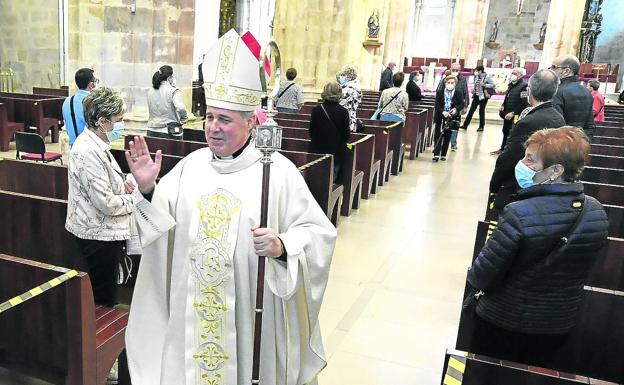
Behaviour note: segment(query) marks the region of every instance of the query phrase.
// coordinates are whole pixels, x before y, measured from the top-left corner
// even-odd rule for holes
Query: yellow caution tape
[[[461,385],[463,381],[463,375],[465,371],[466,367],[466,362],[467,358],[464,356],[450,355],[443,382],[444,385]]]
[[[33,298],[54,287],[59,285],[64,282],[78,275],[78,272],[75,270],[70,270],[65,273],[46,282],[27,291],[0,304],[0,313],[5,311],[24,302]]]

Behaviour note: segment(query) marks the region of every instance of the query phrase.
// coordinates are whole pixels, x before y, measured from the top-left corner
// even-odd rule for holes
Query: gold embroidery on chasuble
[[[241,202],[226,190],[218,189],[208,195],[202,196],[198,202],[198,208],[200,212],[198,234],[191,251],[190,260],[190,268],[194,284],[194,296],[193,303],[198,325],[193,357],[199,368],[199,383],[203,385],[218,385],[225,384],[224,369],[231,356],[226,346],[226,338],[227,328],[234,328],[234,325],[227,325],[228,313],[233,311],[234,305],[226,302],[228,285],[233,286],[233,263],[232,258],[237,229],[232,228],[237,225]]]

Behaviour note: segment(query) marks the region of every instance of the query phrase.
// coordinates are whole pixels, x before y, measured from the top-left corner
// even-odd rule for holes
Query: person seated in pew
[[[278,112],[291,113],[297,113],[303,104],[304,102],[304,98],[302,90],[294,81],[297,75],[297,72],[295,68],[289,68],[286,72],[286,76],[287,80],[281,82],[278,92],[273,100],[275,106]]]
[[[568,126],[558,129],[545,129],[533,133],[527,141],[524,158],[516,164],[515,178],[522,188],[515,197],[515,201],[506,206],[496,228],[468,271],[468,282],[480,295],[475,307],[466,310],[476,313],[476,326],[473,338],[474,353],[538,366],[549,362],[566,340],[574,327],[584,285],[600,250],[606,244],[609,224],[604,208],[596,199],[583,194],[583,186],[578,180],[587,159],[590,146],[582,129]]]
[[[334,183],[339,179],[339,175],[343,158],[344,158],[347,142],[350,136],[350,123],[349,112],[342,106],[338,103],[342,96],[342,88],[338,83],[330,82],[325,85],[321,97],[324,101],[312,109],[310,119],[309,131],[311,140],[310,145],[310,151],[314,153],[327,154],[332,154],[334,157]]]
[[[94,71],[89,68],[82,68],[75,72],[75,80],[78,90],[75,95],[69,97],[64,100],[62,108],[62,112],[66,130],[69,138],[69,145],[72,146],[77,137],[82,133],[86,125],[83,107],[83,101],[97,85],[99,81],[94,75]]]
[[[604,107],[605,103],[604,96],[599,92],[600,82],[596,79],[588,81],[587,89],[591,92],[593,99],[593,105],[592,110],[595,123],[596,122],[605,122],[604,111]]]
[[[532,108],[526,112],[522,112],[518,121],[513,128],[503,151],[497,159],[490,183],[490,202],[494,212],[499,213],[511,201],[511,197],[519,188],[514,175],[514,168],[524,155],[524,143],[532,133],[545,128],[557,128],[565,125],[564,117],[552,106],[552,99],[557,91],[559,80],[556,74],[552,70],[544,69],[536,72],[529,80],[529,84],[527,88],[529,103]]]
[[[89,267],[88,271],[93,288],[95,302],[107,306],[113,306],[115,302],[119,263],[125,255],[124,249],[126,240],[130,239],[130,219],[136,198],[133,194],[134,188],[132,182],[126,182],[119,166],[110,152],[110,143],[120,137],[123,131],[123,116],[125,109],[124,101],[119,93],[107,87],[101,87],[92,91],[84,100],[84,114],[87,127],[74,143],[70,151],[68,169],[68,204],[65,228],[76,237],[77,243]]]
[[[464,100],[463,93],[456,89],[457,79],[454,75],[448,75],[444,80],[446,88],[436,91],[435,113],[434,120],[435,127],[434,136],[434,153],[433,162],[437,162],[440,160],[445,161],[451,138],[452,132],[458,130],[461,111],[464,107]]]
[[[182,96],[182,92],[176,85],[176,79],[173,72],[173,68],[168,65],[163,65],[159,70],[154,73],[152,79],[152,88],[148,89],[147,98],[149,115],[147,135],[151,137],[157,137],[173,139],[181,139],[182,133],[181,126],[188,120],[188,114]]]
[[[404,80],[404,72],[398,72],[392,76],[392,81],[393,87],[384,90],[381,95],[378,105],[380,120],[385,121],[390,121],[394,122],[399,121],[404,122],[406,118],[406,113],[409,106],[409,96],[404,90],[400,88]]]
[[[422,93],[420,88],[417,83],[420,81],[420,77],[419,72],[415,71],[410,73],[408,82],[406,86],[406,91],[409,97],[409,101],[418,101],[422,100]]]
[[[207,384],[234,385],[251,384],[258,255],[267,256],[260,368],[260,384],[299,384],[315,382],[316,376],[326,365],[318,321],[318,317],[336,238],[336,230],[311,194],[299,170],[279,152],[272,155],[267,228],[259,228],[263,167],[260,161],[263,155],[256,147],[251,133],[255,125],[254,111],[263,95],[258,68],[258,61],[233,28],[221,37],[208,52],[203,65],[207,110],[205,132],[208,146],[189,154],[156,184],[162,156],[158,150],[154,162],[143,138],[139,137],[130,143],[126,158],[144,198],[136,204],[137,217],[145,217],[146,221],[137,220],[143,246],[143,253],[133,296],[125,339],[132,385]],[[240,101],[228,97],[235,92],[242,92]]]
[[[358,83],[357,78],[358,75],[357,70],[354,66],[347,65],[337,74],[337,81],[342,87],[342,97],[339,104],[346,108],[349,113],[350,119],[350,129],[353,133],[357,131],[357,119],[356,112],[358,107],[362,100],[362,92]]]

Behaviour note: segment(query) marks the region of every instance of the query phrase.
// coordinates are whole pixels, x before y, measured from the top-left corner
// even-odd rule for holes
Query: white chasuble
[[[143,200],[137,203],[136,214],[143,217],[139,227],[143,250],[126,333],[126,346],[133,385],[234,385],[251,383],[255,294],[258,257],[254,253],[252,227],[259,224],[262,174],[261,153],[251,144],[237,158],[230,160],[215,159],[208,148],[191,153],[160,181],[150,202]],[[270,183],[268,226],[277,232],[287,251],[286,262],[267,257],[265,284],[260,376],[261,384],[298,385],[315,383],[316,376],[326,364],[318,322],[318,315],[327,280],[336,235],[336,231],[315,201],[296,167],[280,154],[273,154]],[[175,226],[168,232],[156,224],[175,222]]]

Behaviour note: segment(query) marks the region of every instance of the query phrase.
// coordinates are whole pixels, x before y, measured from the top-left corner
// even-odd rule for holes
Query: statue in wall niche
[[[499,31],[499,20],[497,19],[494,23],[492,27],[489,39],[489,42],[495,42]]]
[[[540,27],[539,38],[539,43],[544,45],[546,33],[547,28],[547,24],[545,21],[542,25],[541,29]]]
[[[379,23],[379,12],[376,8],[371,15],[368,20],[368,27],[367,40],[371,40],[375,41],[379,39],[380,24]]]

